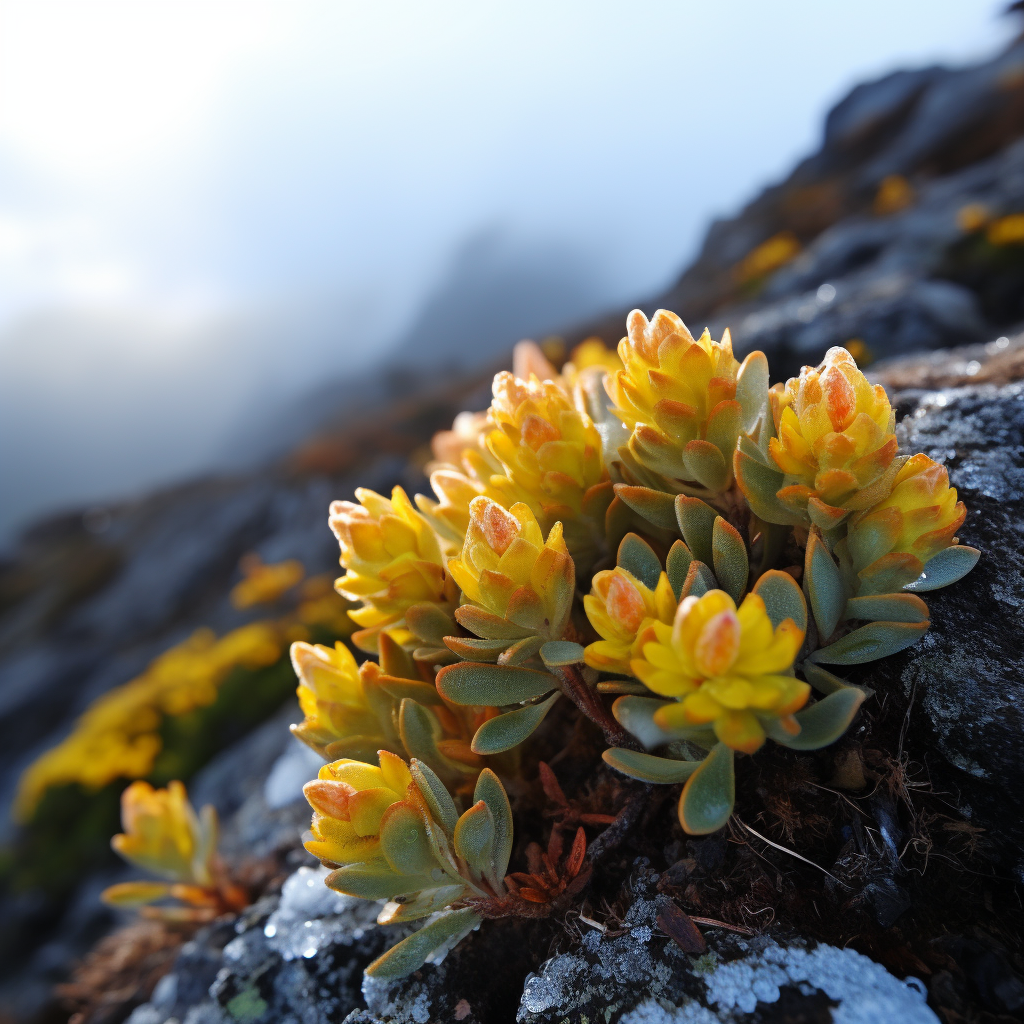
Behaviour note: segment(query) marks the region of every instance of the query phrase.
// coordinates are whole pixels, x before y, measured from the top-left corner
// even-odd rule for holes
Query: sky
[[[256,425],[326,382],[363,371],[408,341],[433,297],[479,287],[515,306],[515,318],[481,315],[480,334],[491,344],[516,340],[501,333],[543,333],[665,287],[693,255],[712,216],[731,213],[818,144],[825,112],[855,83],[898,67],[971,60],[994,50],[1011,30],[993,0],[762,0],[498,3],[211,0],[0,0],[0,537],[38,513],[111,499],[199,472],[238,465]]]

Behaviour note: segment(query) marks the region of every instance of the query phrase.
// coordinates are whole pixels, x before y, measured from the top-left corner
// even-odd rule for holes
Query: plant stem
[[[578,667],[574,665],[560,666],[557,671],[562,683],[562,690],[585,716],[601,729],[607,742],[612,746],[618,746],[636,750],[640,749],[633,738],[609,713],[599,695],[585,682]]]
[[[594,865],[606,855],[619,847],[635,826],[644,811],[650,804],[650,794],[652,786],[648,784],[638,784],[629,795],[625,804],[615,819],[588,847],[587,857]]]

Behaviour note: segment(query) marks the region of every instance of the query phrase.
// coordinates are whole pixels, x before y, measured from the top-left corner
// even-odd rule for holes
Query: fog
[[[328,410],[330,386],[401,352],[425,359],[478,360],[525,335],[552,332],[578,319],[656,291],[677,276],[714,215],[730,212],[816,145],[825,111],[855,82],[898,66],[970,59],[993,49],[1010,32],[992,0],[864,0],[856,5],[814,2],[419,4],[165,2],[7,2],[0,20],[0,537],[41,512],[114,498],[198,472],[235,468],[277,450]]]

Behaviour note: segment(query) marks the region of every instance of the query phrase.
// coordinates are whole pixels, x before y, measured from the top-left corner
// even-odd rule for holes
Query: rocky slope
[[[972,513],[960,537],[984,550],[984,559],[963,584],[932,596],[933,627],[916,648],[874,666],[865,681],[877,692],[850,740],[821,755],[767,757],[740,785],[737,823],[728,836],[687,841],[657,799],[626,845],[605,858],[584,906],[559,921],[489,923],[444,960],[397,986],[361,989],[361,970],[387,940],[367,912],[323,891],[297,839],[308,811],[297,794],[311,767],[285,731],[291,710],[233,744],[190,783],[196,800],[216,803],[225,818],[228,854],[273,862],[277,876],[249,912],[190,937],[149,928],[98,949],[58,1003],[50,990],[115,922],[96,895],[114,876],[87,875],[67,901],[8,890],[0,897],[0,1020],[62,1021],[76,1007],[85,1022],[155,1022],[398,1021],[850,1021],[886,1019],[999,1022],[1024,1009],[1020,925],[1012,886],[1023,877],[1020,640],[1024,487],[1024,346],[1006,325],[1024,317],[1024,238],[1007,242],[1005,221],[1024,207],[1024,43],[975,68],[899,73],[857,89],[830,114],[821,151],[732,220],[713,226],[699,260],[657,304],[676,309],[694,326],[732,327],[739,351],[762,346],[779,374],[818,358],[829,344],[860,342],[861,359],[977,341],[979,345],[878,366],[902,417],[900,442],[944,462]],[[422,488],[423,443],[461,409],[487,405],[487,375],[462,378],[318,433],[281,463],[228,480],[200,481],[141,500],[56,518],[29,531],[0,570],[0,804],[9,805],[20,769],[65,734],[84,706],[202,624],[222,632],[245,620],[225,599],[241,555],[255,549],[268,561],[299,557],[310,572],[331,571],[338,555],[325,521],[329,499],[350,496],[355,486]],[[584,731],[575,736],[563,766],[570,795],[612,785],[608,773],[589,778],[598,757]],[[663,916],[671,905],[730,927],[703,926],[709,952],[671,938]],[[567,723],[552,715],[537,743],[558,753]],[[625,312],[578,332],[618,340]]]
[[[1024,1012],[1024,961],[1013,884],[1024,880],[1024,835],[1020,830],[1024,767],[1020,746],[1022,697],[1018,669],[1024,650],[1016,625],[1024,592],[1020,537],[1024,515],[1024,337],[929,358],[894,361],[878,369],[902,415],[900,443],[943,460],[971,514],[960,535],[985,551],[981,564],[960,586],[932,595],[933,625],[923,641],[900,656],[866,666],[860,680],[876,691],[854,732],[836,748],[814,755],[777,754],[740,788],[735,829],[696,841],[682,835],[667,804],[657,800],[625,845],[601,861],[585,903],[558,921],[486,923],[443,960],[396,984],[362,982],[361,968],[397,936],[375,926],[373,909],[324,889],[321,869],[309,863],[237,920],[210,926],[183,947],[172,970],[129,1019],[134,1024],[331,1021],[364,1024],[453,1021],[533,1024],[603,1020],[634,1024],[696,1024],[801,1021],[999,1022]],[[251,787],[229,827],[237,846],[274,836],[291,813],[295,830],[307,811],[297,792],[303,775],[284,732],[265,734],[226,755],[200,779],[237,779],[259,746],[280,752],[269,784]],[[678,928],[672,916],[681,907],[701,923],[702,937]],[[572,776],[571,755],[558,770]],[[539,741],[565,745],[557,735]]]
[[[713,223],[698,257],[669,291],[640,304],[646,313],[658,306],[676,311],[694,329],[709,325],[715,338],[728,325],[739,352],[764,349],[774,372],[787,375],[804,362],[813,362],[830,346],[858,339],[875,358],[993,338],[1024,316],[1024,260],[1020,246],[991,245],[985,229],[989,221],[1024,210],[1024,40],[991,61],[957,70],[939,67],[897,72],[857,87],[827,115],[821,149],[798,165],[786,180],[769,188],[734,217]],[[573,338],[594,334],[617,342],[626,308],[580,328]]]

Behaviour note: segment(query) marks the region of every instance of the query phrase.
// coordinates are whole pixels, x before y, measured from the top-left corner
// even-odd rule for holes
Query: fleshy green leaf
[[[711,565],[713,561],[713,534],[714,522],[719,514],[702,500],[684,495],[678,495],[675,500],[675,506],[679,529],[687,546],[695,558],[707,565]]]
[[[388,807],[381,819],[379,832],[381,852],[391,869],[400,875],[429,875],[438,866],[423,820],[418,812],[403,800]]]
[[[739,532],[721,516],[714,520],[712,544],[713,548],[714,572],[722,588],[738,603],[746,589],[749,575],[749,563],[745,544]]]
[[[533,633],[544,631],[547,610],[544,603],[531,587],[523,586],[512,593],[505,610],[505,616],[507,620]],[[548,584],[553,585],[555,581],[551,579]]]
[[[830,664],[861,664],[894,654],[910,646],[918,640],[928,628],[928,622],[918,624],[890,622],[872,622],[842,637],[834,643],[813,653],[810,658],[815,662]]]
[[[956,544],[944,549],[931,558],[924,566],[922,574],[914,581],[904,586],[904,590],[920,593],[935,590],[956,582],[970,572],[980,557],[981,552],[977,549],[966,545]]]
[[[695,559],[690,564],[681,592],[681,599],[690,596],[701,597],[710,590],[718,588],[718,582],[710,568],[702,562]]]
[[[395,641],[391,637],[386,631],[381,631],[378,642],[380,667],[383,674],[395,678],[403,678],[413,680],[418,680],[419,676],[409,652]]]
[[[557,681],[548,673],[517,667],[466,662],[442,668],[437,674],[437,690],[447,699],[457,704],[476,706],[508,706],[545,694],[557,687]]]
[[[693,835],[709,834],[724,826],[732,812],[735,798],[734,758],[732,749],[719,742],[686,782],[679,803],[678,811],[680,823],[686,832]]]
[[[895,546],[901,532],[903,517],[898,508],[888,508],[876,511],[856,519],[847,536],[847,544],[854,571],[859,571],[886,554]]]
[[[657,586],[662,569],[660,561],[649,544],[634,533],[628,533],[620,543],[617,554],[617,565],[623,568],[653,591]]]
[[[666,570],[669,581],[675,595],[677,602],[681,599],[681,595],[690,565],[693,560],[693,556],[682,540],[675,540],[670,549],[666,561]]]
[[[703,762],[699,761],[687,761],[664,758],[623,748],[614,747],[604,751],[602,757],[605,763],[624,774],[645,782],[660,784],[673,784],[686,781],[690,776]]]
[[[325,879],[325,883],[329,888],[347,895],[370,900],[390,899],[436,887],[438,881],[427,875],[401,875],[391,870],[384,861],[345,865],[330,873]]]
[[[486,755],[495,754],[512,749],[524,741],[539,725],[561,694],[557,692],[541,703],[531,705],[507,712],[489,720],[480,726],[473,738],[472,749],[475,753]]]
[[[512,850],[513,840],[513,819],[509,800],[505,790],[494,771],[485,768],[478,778],[473,797],[474,801],[483,800],[491,810],[495,831],[494,851],[493,853],[495,878],[500,882],[506,874]]]
[[[424,683],[381,675],[377,678],[379,685],[391,696],[397,700],[411,699],[420,704],[427,705],[443,705],[443,701],[437,693],[434,687]]]
[[[804,677],[811,686],[819,692],[825,694],[830,694],[846,688],[851,688],[852,684],[810,661],[804,661],[801,667]],[[873,691],[863,687],[855,687],[862,690],[865,694],[870,695]]]
[[[456,632],[454,619],[435,604],[426,602],[411,606],[405,613],[405,625],[426,645],[433,647],[443,646],[443,638]]]
[[[741,410],[741,428],[749,434],[754,430],[762,414],[766,411],[768,399],[769,369],[767,357],[760,351],[755,351],[748,354],[741,364],[736,380],[736,398]]]
[[[412,758],[409,765],[410,772],[433,817],[445,830],[450,836],[453,832],[458,818],[457,810],[452,798],[447,789],[435,773],[428,765],[416,758]]]
[[[518,642],[505,639],[476,639],[454,636],[444,637],[444,642],[447,648],[463,660],[496,662],[498,658],[510,644]]]
[[[479,800],[460,817],[456,826],[454,840],[456,852],[479,874],[493,873],[492,859],[495,837],[494,817],[485,801]]]
[[[545,644],[543,636],[533,636],[517,641],[505,650],[498,658],[498,665],[520,665],[528,661],[536,655]]]
[[[796,525],[802,521],[800,515],[786,506],[777,498],[777,491],[783,487],[783,474],[749,455],[739,448],[734,457],[734,472],[741,485],[743,493],[751,509],[757,517],[765,522],[783,525]],[[770,422],[771,416],[765,418]]]
[[[794,716],[801,727],[800,733],[795,736],[772,735],[774,740],[796,750],[816,750],[835,742],[845,733],[867,694],[855,687],[845,687],[830,694]]]
[[[696,439],[685,444],[682,454],[686,470],[686,478],[697,482],[710,491],[717,492],[725,489],[729,482],[729,466],[720,448],[708,440]]]
[[[414,897],[403,902],[393,902],[388,904],[378,917],[378,924],[388,925],[415,921],[445,910],[455,901],[466,895],[467,887],[465,883],[454,883],[419,891]]]
[[[436,950],[452,941],[462,937],[475,927],[482,920],[472,908],[464,908],[447,914],[428,924],[397,944],[367,967],[365,974],[371,977],[390,980],[404,977],[421,967]]]
[[[709,416],[706,432],[706,441],[713,445],[721,454],[727,485],[731,472],[733,454],[736,448],[741,427],[742,411],[739,401],[726,400],[719,403]]]
[[[621,484],[614,484],[615,495],[631,509],[644,519],[660,528],[675,531],[677,527],[674,506],[674,495],[669,494],[646,487]]]
[[[438,667],[453,663],[458,660],[456,654],[446,647],[419,647],[414,649],[413,656],[417,662],[422,662],[432,667],[435,672]]]
[[[897,593],[918,580],[924,570],[923,564],[915,556],[905,553],[890,553],[877,560],[858,573],[857,596]]]
[[[512,641],[531,635],[531,631],[473,605],[463,605],[455,610],[455,618],[461,625],[479,637]]]
[[[140,880],[115,884],[105,889],[101,894],[101,898],[107,905],[122,907],[135,907],[144,905],[169,896],[172,888],[171,883],[145,880]]]
[[[805,631],[807,627],[807,607],[801,588],[791,575],[779,570],[768,570],[758,579],[753,588],[753,592],[762,598],[773,627],[777,628],[785,619],[792,619],[798,627]]]
[[[811,607],[818,629],[820,637],[824,640],[831,636],[836,628],[845,605],[845,590],[841,574],[817,531],[813,529],[809,535],[805,557],[805,580]]]
[[[709,729],[701,727],[665,730],[653,722],[653,717],[660,708],[675,702],[668,700],[642,696],[626,695],[615,700],[612,707],[613,716],[624,728],[639,740],[641,744],[649,749],[677,740],[682,739],[709,748],[715,744],[713,740],[709,742],[708,737],[713,735]]]
[[[925,602],[914,594],[906,593],[855,597],[847,602],[845,613],[847,619],[916,623],[929,622],[929,611]]]
[[[418,758],[436,770],[441,763],[437,743],[442,735],[441,726],[433,714],[420,704],[412,700],[407,699],[402,701],[399,710],[399,730],[402,741],[409,756]]]
[[[569,641],[549,641],[540,648],[540,655],[545,664],[549,667],[557,667],[580,663],[584,661],[584,648],[579,644]]]

